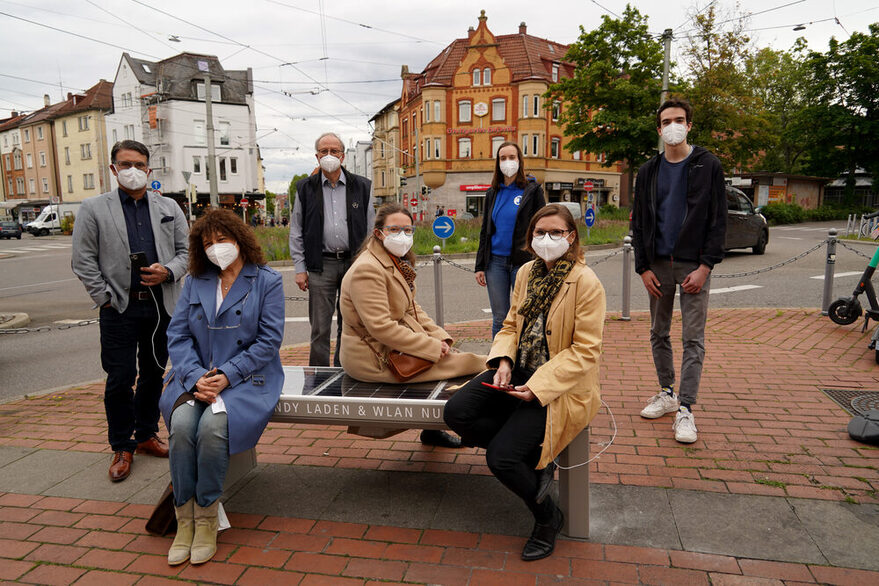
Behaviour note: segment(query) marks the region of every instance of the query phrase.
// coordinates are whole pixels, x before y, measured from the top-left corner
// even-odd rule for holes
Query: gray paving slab
[[[492,476],[460,475],[449,475],[447,486],[443,499],[429,528],[438,529],[528,536],[533,528],[533,518],[524,503]]]
[[[157,481],[167,487],[169,472],[168,460],[144,455],[135,455],[130,476],[122,482],[113,482],[109,479],[108,469],[113,457],[107,454],[97,454],[98,460],[74,474],[46,489],[41,493],[50,496],[84,498],[121,502],[134,502],[145,504],[152,501],[134,497]],[[161,489],[153,501],[157,500],[161,493]]]
[[[804,563],[827,564],[828,560],[823,555],[786,499],[775,497],[724,494],[679,490],[667,491],[683,548],[688,551],[719,554],[758,559]]]
[[[33,494],[41,494],[48,489],[89,467],[98,461],[106,458],[106,454],[101,454],[52,450],[37,450],[0,467],[0,491]]]
[[[35,448],[30,448],[14,447],[8,446],[10,447],[0,447],[0,468],[1,468],[34,452],[38,450]]]
[[[666,549],[682,549],[682,542],[678,533],[667,490],[662,488],[592,484],[590,488],[590,541],[621,545],[633,545]]]
[[[842,567],[879,571],[879,505],[864,505],[800,499],[790,499],[791,506],[799,519],[803,524],[818,547],[831,564]]]

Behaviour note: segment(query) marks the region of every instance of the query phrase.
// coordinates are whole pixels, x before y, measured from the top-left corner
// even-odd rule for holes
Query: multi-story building
[[[143,142],[151,151],[152,181],[157,183],[161,192],[176,199],[185,205],[188,184],[192,183],[197,191],[196,209],[209,203],[209,178],[206,105],[206,76],[210,75],[210,85],[218,188],[220,205],[235,206],[243,196],[253,199],[264,199],[264,190],[260,189],[252,74],[251,70],[224,70],[216,56],[185,53],[157,62],[145,61],[123,53],[113,85],[113,110],[106,118],[111,147],[118,140],[130,138]]]
[[[399,111],[401,162],[408,183],[402,192],[410,197],[423,185],[432,189],[431,201],[423,204],[429,211],[436,204],[458,213],[465,211],[477,216],[483,212],[484,195],[492,176],[496,151],[504,141],[516,141],[522,149],[525,172],[543,184],[548,201],[587,202],[591,196],[597,204],[619,204],[621,170],[619,166],[602,167],[602,153],[570,152],[565,147],[569,141],[558,122],[564,103],[546,103],[543,96],[553,82],[573,75],[573,65],[564,60],[568,46],[528,34],[525,23],[520,24],[518,34],[495,35],[487,28],[487,18],[483,10],[476,29],[470,28],[467,37],[454,40],[419,73],[411,73],[404,64],[402,72],[402,90]],[[416,178],[416,156],[421,176]]]
[[[83,94],[68,94],[67,99],[56,112],[53,122],[56,145],[56,156],[60,187],[60,199],[66,202],[78,202],[84,199],[110,190],[109,149],[105,120],[105,116],[112,106],[112,82],[101,80]]]
[[[17,213],[12,212],[26,197],[20,132],[18,126],[24,116],[13,110],[10,117],[0,120],[0,179],[2,199],[0,203],[0,215],[7,217],[12,216],[17,218]]]
[[[49,95],[44,95],[44,107],[24,117],[19,125],[24,166],[26,197],[38,206],[59,200],[60,193],[58,177],[56,170],[56,144],[53,121],[60,109],[64,106],[65,102],[51,105]]]
[[[346,152],[344,163],[347,170],[361,176],[368,178],[372,178],[373,169],[372,141],[357,141],[353,146],[349,146]]]
[[[398,108],[400,100],[394,100],[381,109],[370,121],[374,124],[372,147],[373,175],[373,192],[377,205],[390,201],[397,201],[400,194],[399,156],[397,154],[399,142],[399,121]]]

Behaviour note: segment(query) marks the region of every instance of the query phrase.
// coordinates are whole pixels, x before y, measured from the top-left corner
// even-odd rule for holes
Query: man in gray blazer
[[[112,482],[124,480],[130,474],[134,451],[167,458],[168,449],[157,436],[159,415],[158,402],[162,389],[162,378],[168,358],[166,329],[180,292],[180,280],[187,271],[189,229],[183,212],[176,202],[146,188],[149,169],[149,152],[145,145],[132,140],[115,143],[111,152],[111,169],[119,184],[119,189],[86,199],[82,204],[74,225],[71,266],[100,310],[101,362],[107,376],[104,401],[108,425],[108,438],[114,454],[109,473]]]

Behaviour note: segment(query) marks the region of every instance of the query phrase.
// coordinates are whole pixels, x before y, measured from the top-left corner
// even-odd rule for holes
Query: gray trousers
[[[333,362],[333,366],[340,367],[339,355],[342,325],[342,319],[339,307],[339,295],[342,278],[351,264],[351,259],[339,259],[323,257],[323,272],[308,271],[308,290],[309,318],[311,329],[309,366],[330,366],[330,339],[333,313],[337,313],[337,321],[336,344]]]
[[[675,294],[678,287],[692,271],[699,267],[699,263],[686,261],[674,261],[666,259],[657,259],[651,263],[651,269],[660,282],[661,298],[650,297],[651,331],[650,336],[653,358],[660,387],[675,385],[675,373],[673,352],[669,333],[673,314]],[[696,404],[705,353],[704,334],[709,300],[710,274],[699,294],[689,294],[680,289],[680,303],[682,318],[682,336],[683,352],[680,381],[678,392],[682,403]]]

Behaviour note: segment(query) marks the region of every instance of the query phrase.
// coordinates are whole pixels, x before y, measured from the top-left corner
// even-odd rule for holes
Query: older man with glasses
[[[343,140],[336,134],[329,132],[321,135],[315,143],[316,157],[321,170],[297,183],[297,193],[291,214],[289,243],[291,257],[295,266],[297,287],[308,292],[311,332],[309,364],[313,366],[329,366],[330,333],[333,313],[337,314],[337,340],[333,362],[333,366],[340,366],[339,351],[342,323],[338,299],[342,279],[373,223],[375,214],[369,179],[349,172],[342,165],[345,156]]]

